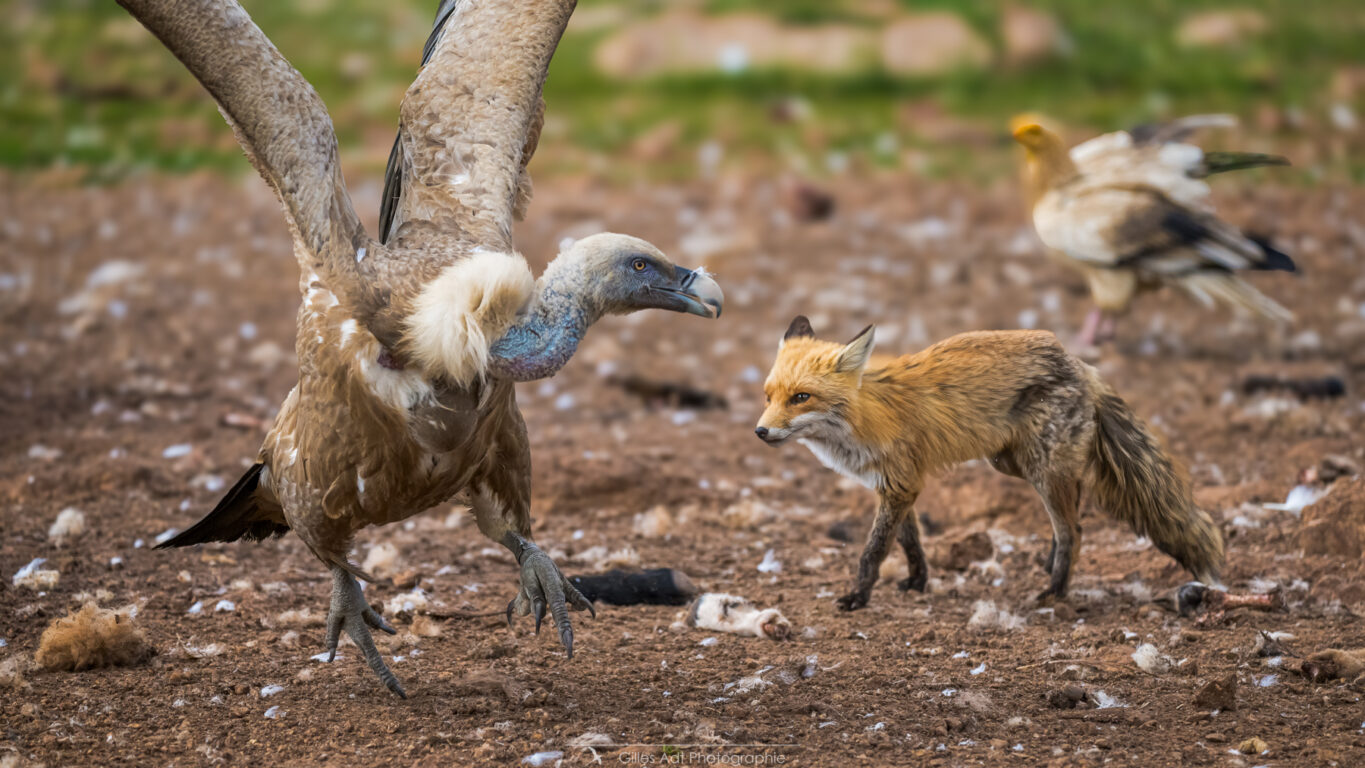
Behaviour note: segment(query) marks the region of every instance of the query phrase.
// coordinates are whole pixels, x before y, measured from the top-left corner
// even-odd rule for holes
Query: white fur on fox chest
[[[870,489],[877,490],[883,485],[881,475],[871,468],[872,456],[865,450],[843,443],[830,442],[814,438],[802,438],[798,441],[805,445],[825,466],[859,482]]]

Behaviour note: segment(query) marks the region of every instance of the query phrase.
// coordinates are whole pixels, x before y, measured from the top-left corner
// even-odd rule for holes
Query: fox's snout
[[[757,436],[762,440],[767,441],[769,433],[769,428],[762,426],[757,426],[754,431]]]

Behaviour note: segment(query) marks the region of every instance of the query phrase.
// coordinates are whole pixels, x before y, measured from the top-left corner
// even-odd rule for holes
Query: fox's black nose
[[[754,430],[756,435],[760,438],[766,440],[770,429],[760,426]]]

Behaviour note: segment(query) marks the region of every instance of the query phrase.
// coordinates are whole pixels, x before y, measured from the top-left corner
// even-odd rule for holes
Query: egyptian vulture
[[[1115,316],[1125,313],[1136,294],[1168,284],[1177,285],[1206,305],[1219,301],[1279,322],[1288,322],[1293,315],[1237,276],[1240,270],[1296,270],[1293,260],[1261,237],[1246,234],[1215,216],[1205,178],[1214,173],[1259,166],[1288,164],[1282,157],[1243,152],[1206,152],[1184,140],[1199,127],[1229,124],[1230,116],[1194,116],[1165,125],[1146,126],[1096,137],[1067,151],[1060,138],[1030,118],[1016,119],[1012,135],[1025,150],[1024,186],[1035,229],[1049,251],[1084,274],[1097,307],[1088,315],[1080,340],[1085,347],[1112,338]]]
[[[377,651],[369,629],[394,632],[364,599],[357,579],[374,580],[347,559],[357,529],[399,521],[456,497],[471,506],[481,533],[511,550],[520,567],[520,588],[507,613],[534,614],[537,631],[548,608],[570,658],[574,645],[569,610],[592,608],[531,539],[528,435],[515,400],[514,383],[553,375],[570,359],[588,327],[605,315],[655,308],[716,318],[721,312],[722,292],[707,274],[674,266],[657,247],[635,237],[606,233],[580,239],[556,258],[537,281],[512,243],[512,221],[530,193],[524,170],[536,144],[546,69],[575,4],[572,0],[443,1],[422,68],[400,105],[401,134],[385,188],[400,192],[385,202],[386,229],[382,243],[365,233],[344,187],[332,123],[319,97],[234,0],[120,0],[198,79],[215,99],[248,157],[283,202],[301,272],[296,349],[300,371],[252,467],[203,520],[162,545],[176,547],[215,541],[258,540],[292,530],[331,571],[334,580],[325,641],[333,656],[343,630],[360,647],[369,666],[394,694],[406,694]]]

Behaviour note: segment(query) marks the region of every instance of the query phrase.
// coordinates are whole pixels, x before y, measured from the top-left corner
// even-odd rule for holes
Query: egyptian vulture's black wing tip
[[[1248,239],[1255,243],[1261,251],[1264,258],[1255,268],[1262,270],[1275,271],[1298,272],[1298,267],[1290,255],[1277,249],[1267,237],[1248,233]]]

